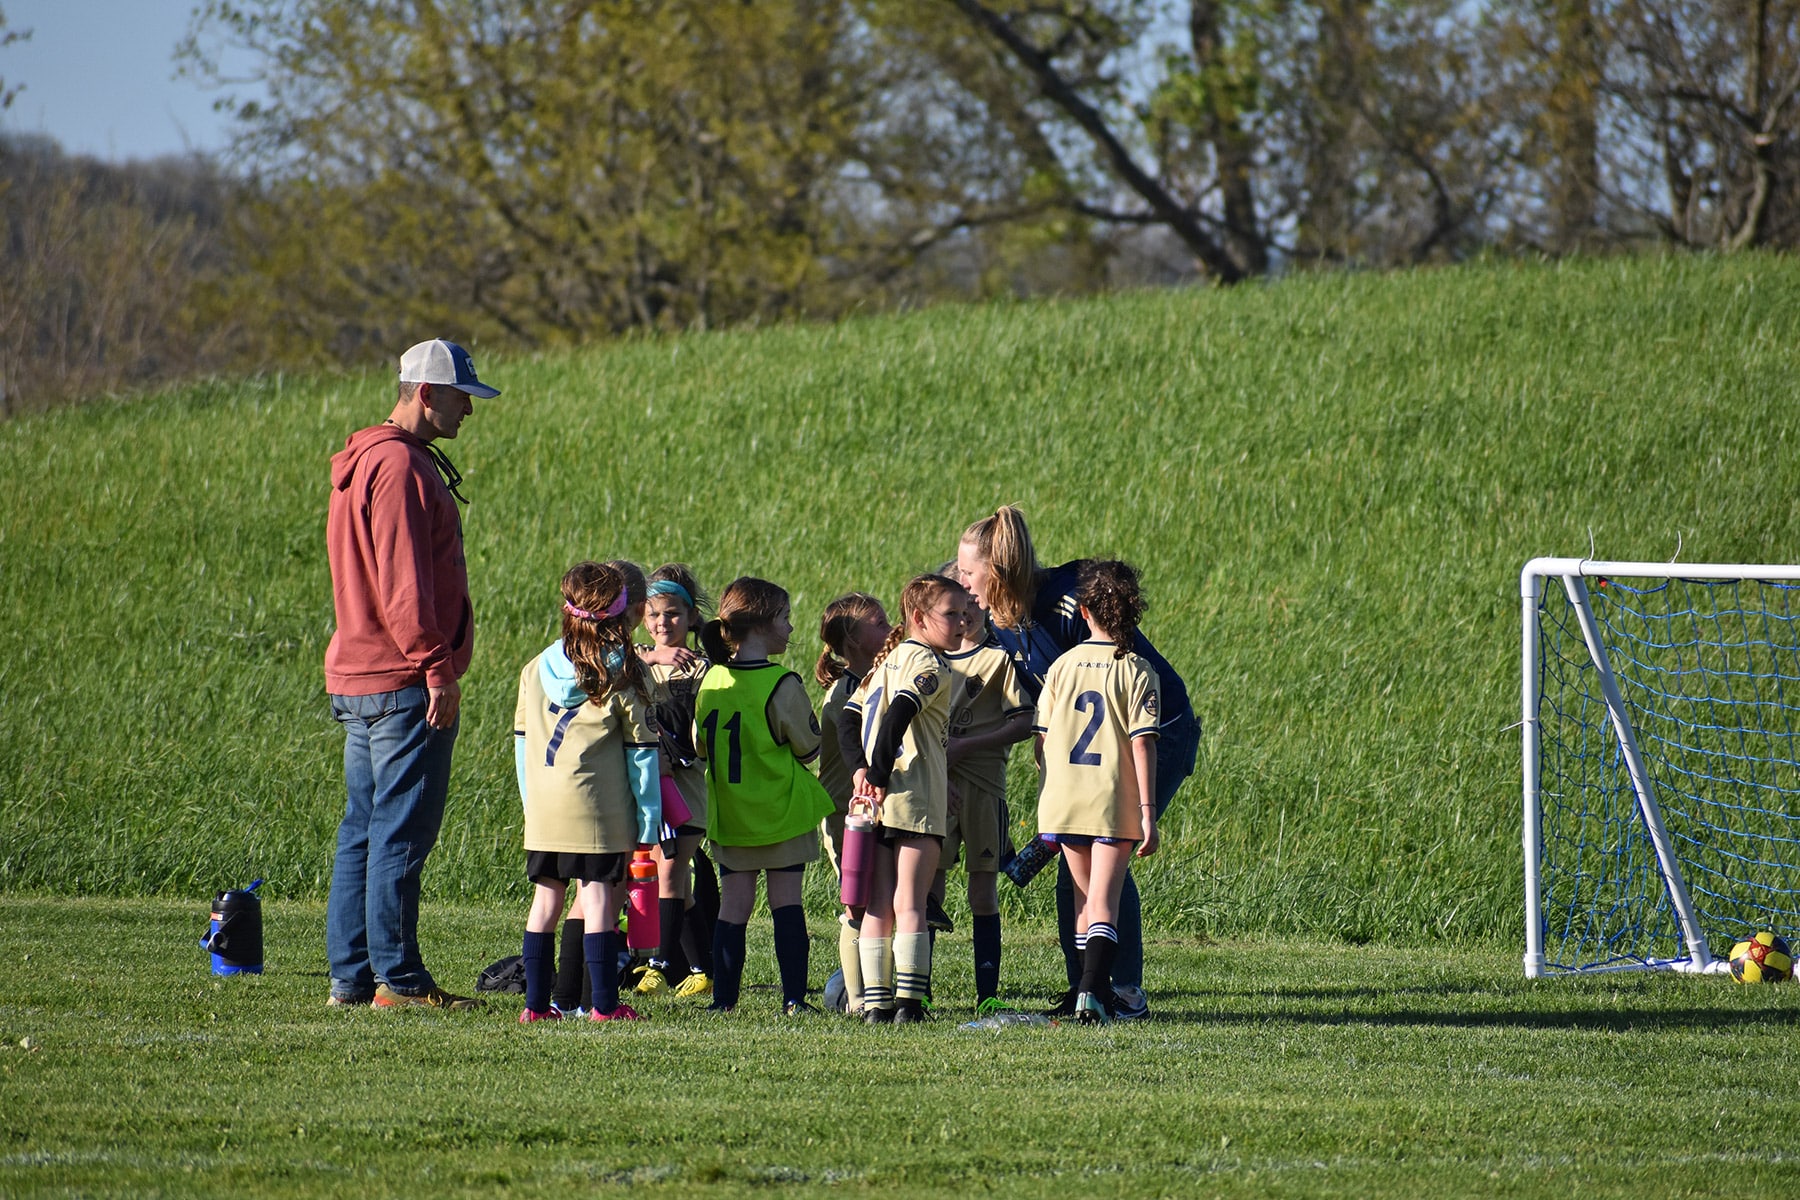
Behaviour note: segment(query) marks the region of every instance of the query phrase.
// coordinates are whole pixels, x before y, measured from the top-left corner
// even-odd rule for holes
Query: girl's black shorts
[[[527,854],[526,874],[533,883],[578,880],[586,882],[617,883],[624,879],[629,856],[625,853],[578,853],[529,850]]]

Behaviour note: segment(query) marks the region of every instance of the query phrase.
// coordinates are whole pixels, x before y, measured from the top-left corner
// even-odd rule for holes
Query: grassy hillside
[[[1151,919],[1213,934],[1294,930],[1357,939],[1455,934],[1511,939],[1520,925],[1517,570],[1542,553],[1685,560],[1790,560],[1800,553],[1795,346],[1800,344],[1800,263],[1742,256],[1301,279],[1260,287],[933,311],[818,328],[701,336],[534,359],[478,358],[506,396],[481,404],[451,451],[467,476],[466,537],[479,625],[445,836],[427,874],[428,894],[524,895],[508,735],[516,668],[553,636],[558,574],[578,556],[690,561],[710,588],[749,572],[787,584],[804,635],[830,595],[858,586],[892,597],[905,576],[947,558],[963,525],[1007,500],[1025,507],[1044,560],[1117,553],[1146,568],[1150,635],[1186,675],[1207,728],[1199,769],[1170,814],[1165,851],[1145,871]],[[328,458],[351,430],[385,416],[393,389],[385,364],[365,375],[227,383],[0,426],[0,888],[199,895],[264,874],[276,896],[322,895],[340,806],[341,736],[329,719],[319,665],[333,621],[322,541]],[[1030,813],[1028,771],[1014,770],[1014,809]],[[817,647],[808,636],[788,656],[806,674]],[[1008,902],[1036,914],[1048,896],[1042,887]]]

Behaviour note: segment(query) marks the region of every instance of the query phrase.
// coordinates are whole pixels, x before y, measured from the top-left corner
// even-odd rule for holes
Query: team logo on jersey
[[[1155,718],[1158,713],[1158,703],[1156,694],[1153,692],[1146,696],[1143,706],[1146,712],[1150,717]]]
[[[811,733],[815,736],[821,735],[821,728],[817,716],[809,713],[809,724]]]
[[[934,694],[939,685],[939,680],[937,675],[933,673],[922,673],[914,678],[914,688],[921,697],[928,697]]]
[[[965,687],[967,695],[971,699],[978,695],[983,685],[983,681],[976,677],[971,676],[966,681]]]

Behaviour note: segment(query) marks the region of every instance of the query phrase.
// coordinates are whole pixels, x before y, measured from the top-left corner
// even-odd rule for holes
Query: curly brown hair
[[[1079,565],[1075,597],[1116,646],[1114,658],[1122,658],[1131,651],[1140,620],[1147,607],[1141,593],[1139,575],[1135,568],[1119,560],[1086,560]]]
[[[568,569],[560,583],[564,602],[562,621],[562,645],[576,672],[577,685],[595,702],[612,692],[628,686],[642,693],[645,687],[641,666],[630,642],[636,621],[627,575],[614,564],[583,561]],[[617,615],[605,616],[623,593],[627,602]]]

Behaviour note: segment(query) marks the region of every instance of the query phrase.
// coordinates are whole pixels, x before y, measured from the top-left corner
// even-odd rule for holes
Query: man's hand
[[[459,712],[461,691],[459,682],[453,682],[445,687],[428,687],[429,702],[426,717],[428,726],[445,732],[455,726]]]

